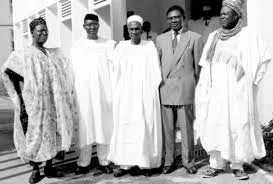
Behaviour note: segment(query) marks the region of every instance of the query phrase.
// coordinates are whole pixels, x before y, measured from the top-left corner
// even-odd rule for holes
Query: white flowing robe
[[[31,47],[21,50],[12,52],[8,59],[4,64],[2,68],[2,76],[4,84],[7,89],[8,93],[14,104],[15,109],[14,122],[14,143],[17,150],[18,154],[22,159],[37,162],[42,162],[53,158],[59,151],[63,150],[68,151],[71,144],[73,132],[73,122],[76,118],[75,100],[73,96],[72,77],[70,76],[71,70],[69,60],[64,57],[57,49],[46,49],[47,56],[35,47]],[[24,85],[21,87],[22,95],[28,117],[28,125],[26,135],[24,135],[20,119],[20,101],[14,87],[13,83],[5,72],[7,68],[12,70],[24,78]]]
[[[79,40],[72,49],[71,54],[75,83],[75,88],[77,96],[77,102],[79,113],[79,126],[78,124],[79,132],[79,147],[82,148],[93,143],[104,144],[110,144],[110,141],[113,129],[112,100],[112,89],[111,74],[112,70],[111,57],[114,51],[115,43],[113,40],[108,40],[101,38],[97,40]]]
[[[205,47],[200,62],[202,69],[195,94],[196,110],[196,118],[194,126],[196,139],[200,137],[202,145],[207,152],[216,150],[221,152],[221,157],[232,162],[250,162],[257,158],[261,158],[265,156],[265,149],[260,126],[257,121],[256,104],[256,98],[257,86],[262,77],[271,58],[266,47],[259,37],[254,34],[247,28],[243,28],[241,32],[225,41],[218,40],[211,66],[206,59],[208,50],[215,32],[211,34]],[[239,79],[239,73],[245,74]]]
[[[114,71],[115,76],[114,87],[115,87],[113,100],[114,120],[114,129],[110,147],[109,160],[118,165],[132,166],[136,165],[143,168],[154,168],[159,167],[161,163],[162,141],[162,131],[160,105],[158,88],[161,81],[161,76],[158,53],[154,44],[152,41],[144,41],[143,39],[139,45],[132,45],[130,40],[128,41],[122,41],[118,44],[113,57]]]

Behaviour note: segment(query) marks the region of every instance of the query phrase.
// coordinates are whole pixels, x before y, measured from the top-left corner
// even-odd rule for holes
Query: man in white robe
[[[135,166],[140,167],[145,175],[151,175],[149,169],[160,167],[161,163],[162,143],[162,130],[160,109],[159,94],[158,88],[161,82],[161,76],[158,53],[154,43],[150,41],[141,40],[141,28],[143,21],[140,16],[134,15],[128,18],[127,22],[129,34],[131,39],[127,41],[121,41],[116,47],[113,58],[114,72],[114,90],[113,103],[114,129],[110,147],[109,158],[111,161],[121,167],[114,174],[115,177],[120,177],[127,174]]]
[[[87,34],[87,39],[79,40],[73,47],[71,53],[77,98],[79,114],[79,139],[80,155],[77,163],[79,167],[76,169],[76,174],[88,173],[89,169],[88,167],[90,163],[92,155],[92,148],[93,144],[97,143],[97,153],[100,165],[98,169],[108,174],[113,173],[113,171],[109,166],[109,161],[107,160],[107,156],[113,127],[112,104],[112,85],[110,77],[111,72],[111,56],[113,52],[115,44],[114,40],[107,40],[98,36],[99,22],[98,16],[93,14],[87,14],[84,19],[84,23],[83,27]]]
[[[258,84],[262,77],[271,58],[267,49],[261,39],[254,34],[249,28],[242,28],[242,21],[241,19],[243,3],[239,0],[224,0],[221,12],[221,24],[222,28],[216,31],[211,34],[205,47],[200,62],[202,69],[196,91],[195,95],[196,99],[196,111],[195,132],[196,138],[200,138],[202,145],[210,156],[210,168],[202,174],[204,178],[213,177],[224,171],[225,161],[231,162],[231,168],[236,178],[241,180],[249,178],[243,167],[243,163],[249,163],[256,158],[259,159],[266,155],[265,148],[260,127],[257,120],[256,113],[256,95]]]

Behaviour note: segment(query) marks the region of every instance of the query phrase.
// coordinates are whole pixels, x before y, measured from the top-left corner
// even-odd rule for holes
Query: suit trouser
[[[209,153],[210,157],[209,161],[210,163],[210,167],[216,169],[224,169],[225,167],[225,160],[221,158],[221,153],[222,152],[214,150],[216,151],[210,151]],[[235,161],[237,162],[231,162],[231,167],[232,169],[243,170],[243,163],[239,161]]]
[[[80,150],[80,154],[77,162],[78,166],[85,167],[86,167],[90,164],[92,156],[92,145],[88,145],[86,146]],[[97,154],[99,161],[100,165],[105,166],[109,165],[110,163],[107,159],[107,158],[109,151],[109,145],[107,145],[97,144]]]
[[[194,118],[193,105],[182,105],[178,106],[166,105],[161,105],[162,109],[163,131],[164,135],[163,136],[163,142],[164,140],[163,148],[164,146],[163,154],[165,157],[165,162],[164,166],[169,166],[174,164],[175,152],[175,133],[176,125],[180,126],[181,134],[181,150],[182,162],[183,166],[189,168],[194,166],[194,145],[193,124]]]

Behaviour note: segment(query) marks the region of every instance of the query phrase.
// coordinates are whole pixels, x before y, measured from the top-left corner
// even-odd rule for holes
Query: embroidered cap
[[[226,6],[232,9],[239,15],[241,15],[243,11],[243,4],[244,4],[243,0],[223,0],[222,5],[223,7]]]
[[[140,23],[142,27],[143,25],[143,19],[138,15],[133,15],[129,17],[128,16],[127,23],[128,25],[130,22],[134,22],[135,21]]]

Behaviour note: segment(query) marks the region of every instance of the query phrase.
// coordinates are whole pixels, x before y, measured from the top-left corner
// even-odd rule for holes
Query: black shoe
[[[65,174],[61,171],[53,167],[49,167],[45,166],[44,169],[44,173],[46,177],[50,178],[54,178],[63,177],[64,175]]]
[[[75,175],[86,174],[89,172],[89,167],[88,166],[86,167],[78,166],[75,172]]]
[[[147,177],[149,177],[153,175],[153,173],[151,169],[142,169],[142,174]]]
[[[242,170],[235,170],[234,168],[233,172],[234,176],[239,180],[245,180],[249,179],[249,177],[247,173],[246,173]]]
[[[114,174],[114,177],[121,177],[129,173],[129,170],[121,169],[122,168],[118,169]]]
[[[141,169],[137,166],[135,166],[129,169],[129,174],[132,176],[138,176],[143,174]]]
[[[107,174],[113,174],[114,172],[112,168],[108,165],[106,166],[99,166],[98,169],[104,173]]]
[[[176,170],[176,167],[173,165],[169,166],[164,166],[163,171],[162,173],[165,174],[169,174]]]
[[[193,166],[189,168],[185,167],[187,173],[190,174],[196,174],[197,172],[197,168],[194,166]]]
[[[40,171],[38,170],[33,170],[31,175],[29,179],[29,183],[31,184],[38,183],[41,179]]]

